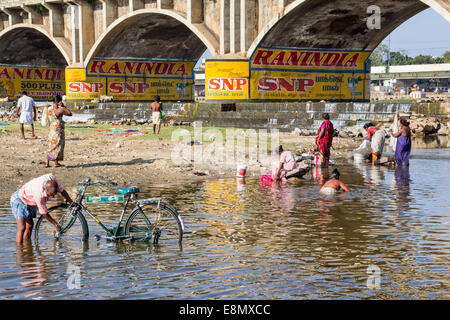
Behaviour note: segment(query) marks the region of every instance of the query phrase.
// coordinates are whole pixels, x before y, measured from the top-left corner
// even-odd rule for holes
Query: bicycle
[[[163,202],[164,197],[154,198],[149,198],[135,201],[135,207],[128,216],[123,227],[122,224],[125,213],[130,201],[134,201],[139,193],[139,188],[135,187],[130,187],[120,188],[115,191],[120,195],[100,196],[85,196],[87,187],[94,185],[98,186],[102,182],[96,181],[92,183],[89,177],[86,180],[78,184],[79,188],[74,203],[76,205],[62,204],[49,208],[49,212],[53,218],[57,221],[60,228],[59,232],[55,233],[53,225],[41,214],[36,224],[35,235],[35,240],[75,239],[85,241],[89,238],[89,231],[87,222],[85,216],[87,214],[96,221],[107,234],[106,239],[114,241],[121,240],[148,241],[153,240],[153,244],[158,244],[162,239],[166,243],[171,241],[176,242],[181,245],[184,229],[183,221],[179,213],[171,206]],[[120,202],[125,200],[125,203],[120,216],[117,226],[110,228],[106,226],[92,213],[83,204],[84,199],[88,203],[97,203]]]

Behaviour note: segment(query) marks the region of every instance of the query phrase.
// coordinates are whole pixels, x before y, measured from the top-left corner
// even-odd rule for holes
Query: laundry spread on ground
[[[116,134],[121,135],[140,136],[148,134],[148,132],[131,129],[108,129],[104,130],[94,130],[98,132],[98,134],[105,135],[114,135]]]
[[[81,128],[79,129],[84,128],[97,128],[93,126],[70,126],[67,128]]]

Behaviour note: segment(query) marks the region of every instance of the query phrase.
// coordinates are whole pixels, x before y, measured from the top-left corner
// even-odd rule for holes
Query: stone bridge
[[[0,63],[51,66],[85,65],[91,57],[198,59],[207,47],[214,57],[231,58],[247,58],[257,46],[350,49],[372,50],[393,30],[403,22],[430,6],[450,22],[450,2],[446,0],[381,0],[371,1],[349,0],[69,0],[0,0]],[[368,30],[366,23],[368,15],[367,9],[372,4],[381,8],[381,29]]]
[[[450,22],[450,0],[227,0],[0,0],[0,64],[15,65],[84,68],[92,58],[124,58],[198,60],[207,48],[215,58],[224,60],[249,59],[256,47],[271,47],[372,50],[390,33],[402,23],[430,6]],[[368,28],[367,21],[372,14],[368,8],[374,4],[380,8],[380,28]]]

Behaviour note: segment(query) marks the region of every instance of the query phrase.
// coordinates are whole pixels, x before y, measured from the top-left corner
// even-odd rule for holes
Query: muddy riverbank
[[[1,167],[0,176],[2,183],[1,189],[11,191],[34,177],[50,172],[56,175],[64,184],[72,186],[87,177],[119,185],[159,183],[178,181],[194,181],[230,177],[235,177],[237,160],[231,162],[224,158],[208,156],[214,142],[205,142],[188,146],[183,142],[170,140],[174,130],[185,130],[192,133],[193,127],[163,127],[159,136],[153,135],[151,127],[121,126],[117,128],[95,125],[66,125],[66,141],[64,167],[57,168],[53,167],[45,168],[45,154],[47,147],[48,128],[36,124],[36,133],[39,139],[30,139],[30,127],[26,125],[26,140],[20,140],[20,134],[17,123],[10,123],[0,128]],[[287,149],[300,153],[314,150],[314,136],[300,136],[294,133],[279,133],[279,142]],[[349,150],[355,149],[361,142],[363,137],[335,137],[333,144],[332,159],[338,164]],[[270,170],[270,159],[257,158],[252,160],[246,159],[248,177],[257,176]],[[447,137],[437,136],[426,139],[416,138],[418,147],[447,147]],[[113,134],[102,134],[97,130],[112,130],[110,129],[135,130],[144,134],[137,136]],[[203,156],[200,162],[195,155],[198,150]],[[176,149],[181,146],[188,156]],[[199,172],[206,175],[198,175]]]

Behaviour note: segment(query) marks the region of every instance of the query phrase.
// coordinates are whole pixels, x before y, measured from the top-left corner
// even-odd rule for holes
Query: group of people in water
[[[396,166],[409,166],[409,160],[411,149],[411,131],[409,127],[409,122],[402,118],[400,120],[398,111],[395,116],[394,125],[399,121],[399,126],[395,133],[391,128],[388,133],[393,139],[397,139],[395,150],[395,156],[382,158],[385,141],[387,135],[385,130],[376,126],[370,122],[362,126],[368,135],[364,138],[370,141],[370,153],[367,158],[375,165],[391,162],[395,162]],[[315,140],[316,149],[320,156],[321,168],[328,168],[332,145],[335,134],[335,130],[328,113],[322,115],[323,121],[318,130]],[[274,164],[272,168],[272,180],[286,182],[286,175],[291,171],[297,168],[296,160],[292,152],[285,150],[280,145],[277,150],[279,155],[279,162]],[[329,194],[341,190],[348,193],[350,190],[343,182],[339,180],[340,175],[339,170],[335,168],[332,173],[330,179],[324,183],[320,190],[321,192]]]

